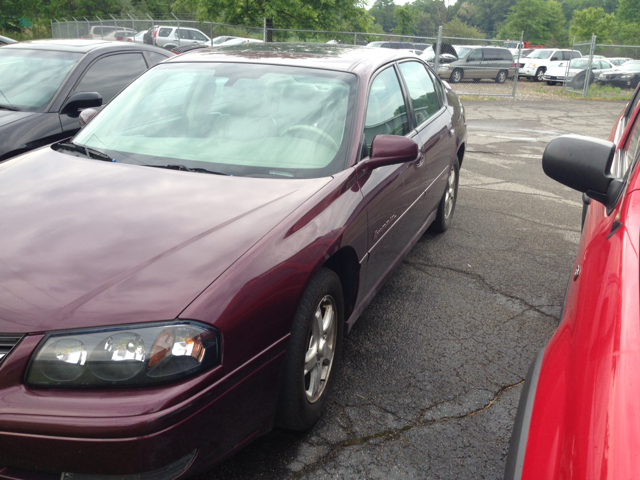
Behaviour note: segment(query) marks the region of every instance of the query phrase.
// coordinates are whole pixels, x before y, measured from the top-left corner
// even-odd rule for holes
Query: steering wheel
[[[300,124],[298,125],[294,125],[284,130],[280,135],[281,137],[287,135],[294,137],[308,139],[324,145],[337,151],[339,146],[332,137],[323,130],[317,127],[310,125]]]

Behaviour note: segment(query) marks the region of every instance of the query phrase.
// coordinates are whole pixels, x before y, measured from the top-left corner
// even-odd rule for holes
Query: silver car
[[[493,79],[497,83],[503,83],[509,78],[514,76],[515,66],[512,54],[508,49],[500,47],[484,46],[461,46],[455,45],[454,48],[457,55],[458,59],[450,63],[443,63],[439,65],[438,74],[441,78],[447,80],[452,83],[458,83],[464,79],[472,79],[475,83],[483,79]]]
[[[155,45],[170,50],[179,46],[196,45],[210,44],[211,40],[209,37],[199,30],[194,28],[173,26],[156,26],[148,32],[153,36]]]

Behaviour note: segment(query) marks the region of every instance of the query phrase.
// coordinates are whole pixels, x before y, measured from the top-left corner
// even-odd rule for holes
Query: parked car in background
[[[561,62],[556,66],[550,68],[544,73],[543,78],[549,85],[564,84],[568,82],[575,88],[580,88],[584,86],[586,75],[586,71],[589,65],[589,58],[577,58],[567,62]],[[592,83],[602,73],[614,70],[615,66],[606,60],[594,59],[591,64],[590,77],[589,83]]]
[[[132,37],[128,37],[125,41],[136,43],[145,43],[144,40],[144,36],[149,32],[145,30],[146,31],[141,31],[137,33]]]
[[[118,27],[118,28],[104,35],[103,39],[113,41],[113,40],[122,41],[127,41],[128,38],[132,38],[136,35],[136,31],[130,28]]]
[[[211,41],[210,45],[217,45],[228,41],[237,38],[239,38],[235,36],[218,36],[214,38]]]
[[[332,45],[252,44],[189,53],[158,65],[135,81],[72,139],[13,159],[0,165],[0,225],[9,225],[0,233],[0,336],[3,355],[0,366],[0,461],[4,475],[13,479],[83,478],[166,479],[184,478],[208,468],[277,425],[294,430],[308,430],[324,412],[339,368],[343,338],[393,271],[430,226],[438,233],[448,229],[453,218],[466,141],[465,113],[458,96],[417,57],[396,51]]]
[[[629,61],[633,60],[632,58],[628,57],[609,57],[611,58],[606,58],[606,60],[616,66],[619,66]]]
[[[112,33],[118,29],[114,26],[105,26],[95,25],[90,27],[87,38],[92,39],[102,39],[111,33]],[[85,38],[84,36],[80,38]]]
[[[110,42],[98,40],[36,40],[7,45],[0,50],[0,161],[73,135],[80,129],[79,114],[81,109],[107,104],[129,83],[153,65],[172,56],[171,52],[153,47],[123,42]]]
[[[458,83],[464,79],[478,82],[483,79],[493,79],[497,83],[503,83],[509,78],[513,77],[515,70],[513,57],[511,53],[508,49],[500,47],[480,46],[461,46],[455,45],[454,48],[459,59],[449,63],[443,63],[439,65],[438,74],[441,78],[446,79],[452,83]]]
[[[569,61],[574,58],[582,58],[581,52],[575,50],[551,49],[537,49],[519,62],[519,77],[531,79],[535,81],[542,81],[545,73],[549,69],[557,66],[562,62]]]
[[[206,34],[197,29],[187,27],[169,26],[157,26],[151,27],[148,32],[153,41],[158,46],[170,50],[176,47],[180,46],[202,44],[210,44],[211,40]]]
[[[608,141],[575,135],[562,136],[549,143],[543,155],[542,168],[551,178],[583,194],[584,205],[582,233],[575,262],[571,270],[558,328],[546,346],[538,354],[527,375],[520,400],[506,464],[504,480],[533,480],[640,479],[640,381],[640,324],[639,320],[640,236],[640,170],[637,165],[640,149],[639,92],[637,91],[612,128]]]
[[[4,36],[0,36],[0,46],[2,46],[10,44],[17,43],[17,41],[11,38]]]
[[[413,50],[424,51],[430,45],[422,43],[405,42],[395,41],[375,41],[373,42],[369,42],[366,46],[370,47],[379,48],[386,48],[408,50]]]
[[[263,43],[263,41],[261,40],[249,38],[236,37],[221,43],[217,45],[220,46],[225,46],[225,47],[229,46],[240,45],[250,43]]]
[[[611,85],[617,87],[635,89],[640,81],[640,61],[629,61],[618,67],[615,71],[604,72],[596,78],[596,83],[602,85]]]

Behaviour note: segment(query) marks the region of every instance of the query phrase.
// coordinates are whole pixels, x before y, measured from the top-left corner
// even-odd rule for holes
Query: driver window
[[[482,51],[479,49],[478,49],[471,52],[468,57],[468,61],[480,61],[482,58]]]
[[[559,61],[561,56],[561,54],[560,52],[556,52],[551,58],[551,61]]]
[[[375,79],[372,84],[368,99],[364,133],[367,149],[370,149],[374,137],[381,134],[396,135],[405,135],[410,132],[406,106],[398,78],[393,67],[389,67],[380,73]]]

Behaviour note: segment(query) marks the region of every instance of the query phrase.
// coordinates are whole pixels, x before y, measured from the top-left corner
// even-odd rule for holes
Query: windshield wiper
[[[115,160],[110,156],[104,153],[94,149],[78,144],[71,142],[58,143],[58,147],[74,151],[81,154],[84,154],[86,157],[96,159],[103,161],[114,162]]]
[[[205,173],[219,175],[230,176],[229,174],[221,172],[214,171],[202,168],[191,168],[184,165],[179,164],[159,165],[155,165],[147,164],[146,166],[157,168],[162,168],[175,170],[182,171],[194,172],[199,173]]]
[[[0,104],[0,109],[14,111],[21,111],[19,108],[12,105],[2,104]]]

